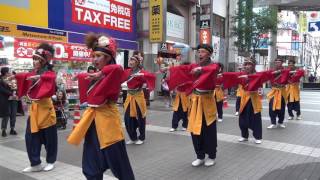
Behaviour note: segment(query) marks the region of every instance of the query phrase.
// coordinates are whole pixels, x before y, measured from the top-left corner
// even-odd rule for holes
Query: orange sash
[[[269,101],[273,98],[274,98],[273,103],[272,111],[273,109],[273,111],[277,110],[281,110],[281,107],[282,97],[284,97],[285,101],[287,97],[286,88],[282,87],[284,88],[278,88],[272,87],[272,89],[267,95],[267,99],[268,97]]]
[[[299,83],[296,83],[292,84],[288,84],[286,88],[287,94],[287,98],[288,102],[291,102],[300,101],[300,92]],[[289,100],[288,98],[289,96]]]
[[[216,87],[214,91],[214,97],[216,97],[216,101],[219,102],[223,101],[224,99],[224,92],[222,88],[220,87]]]
[[[125,112],[130,104],[130,117],[134,117],[138,118],[138,116],[136,104],[138,104],[138,106],[141,112],[142,116],[142,118],[146,117],[147,109],[145,100],[143,91],[142,90],[134,94],[132,94],[128,93],[126,100],[124,104],[124,106]]]
[[[216,103],[212,93],[208,93],[208,94],[199,95],[195,94],[192,94],[190,112],[188,120],[188,131],[196,135],[200,135],[201,131],[203,115],[204,114],[206,122],[207,127],[208,126],[213,123],[216,119],[217,108],[216,107]]]
[[[39,131],[41,129],[47,128],[56,124],[56,116],[55,111],[51,98],[43,98],[43,99],[32,101],[32,103],[29,109],[30,117],[30,125],[31,133],[35,133]]]
[[[114,103],[108,103],[98,107],[88,107],[85,111],[80,121],[72,132],[69,136],[67,140],[69,144],[79,145],[82,140],[85,136],[92,122],[95,121],[96,130],[101,150],[107,147],[124,139],[124,135],[123,130],[121,126],[120,114],[117,105]]]
[[[240,107],[239,111],[241,114],[244,108],[247,104],[250,99],[251,99],[251,101],[254,111],[255,114],[261,112],[262,108],[262,103],[260,98],[258,92],[255,92],[243,91],[241,98]]]
[[[189,107],[190,107],[190,100],[188,96],[187,96],[185,92],[178,92],[177,90],[175,99],[172,104],[173,106],[173,111],[178,111],[179,106],[180,102],[181,99],[182,108],[184,112],[187,112]]]

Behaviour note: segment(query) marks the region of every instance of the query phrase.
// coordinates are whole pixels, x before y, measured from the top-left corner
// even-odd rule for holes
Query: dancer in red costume
[[[129,63],[130,69],[125,70],[124,80],[127,80],[128,92],[126,100],[124,104],[125,113],[124,117],[126,129],[130,139],[126,144],[135,144],[140,145],[144,143],[145,137],[146,118],[147,110],[146,102],[143,90],[143,86],[145,83],[150,91],[154,90],[155,84],[155,79],[156,79],[155,75],[146,71],[142,69],[140,58],[138,55],[135,55],[130,58]],[[139,131],[139,138],[137,135],[137,128]]]
[[[121,66],[116,64],[115,59],[117,50],[115,40],[108,36],[93,34],[89,34],[86,39],[87,46],[92,49],[94,65],[99,71],[95,73],[85,74],[81,74],[77,77],[79,82],[80,96],[81,102],[88,102],[88,107],[85,111],[80,121],[72,132],[68,138],[68,143],[78,145],[84,138],[84,143],[82,164],[83,172],[88,180],[102,180],[104,171],[110,169],[116,178],[123,180],[133,180],[134,176],[126,150],[124,139],[124,134],[121,125],[120,114],[116,104],[120,91],[120,86],[122,82],[122,77],[124,72]]]
[[[170,67],[169,72],[170,76],[168,82],[170,90],[172,90],[179,86],[183,85],[187,83],[192,83],[186,91],[187,94],[192,93],[191,98],[191,104],[187,131],[191,133],[194,149],[198,158],[192,162],[192,166],[199,166],[203,164],[206,166],[211,166],[215,164],[216,152],[217,145],[216,116],[217,109],[215,101],[213,97],[213,91],[215,87],[215,81],[219,68],[220,68],[218,64],[213,64],[210,57],[213,51],[212,47],[209,45],[199,45],[198,48],[199,60],[198,64],[183,65],[175,67]],[[204,159],[206,154],[208,154],[208,158]]]
[[[34,70],[29,73],[19,73],[15,75],[18,87],[18,96],[20,97],[26,95],[32,102],[29,112],[30,115],[27,121],[27,126],[25,135],[26,147],[31,166],[24,169],[23,172],[48,171],[52,170],[57,157],[57,139],[56,116],[54,107],[51,98],[56,93],[56,82],[55,84],[56,75],[51,64],[49,64],[50,60],[53,56],[54,50],[52,46],[43,42],[37,48],[33,56],[33,60]],[[45,167],[42,166],[40,158],[41,148],[42,144],[44,145],[47,153],[46,158],[47,163]]]

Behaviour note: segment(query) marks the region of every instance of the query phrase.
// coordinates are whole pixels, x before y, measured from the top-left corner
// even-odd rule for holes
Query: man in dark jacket
[[[0,117],[2,117],[1,127],[2,131],[2,137],[6,137],[7,136],[6,131],[8,121],[10,113],[9,115],[9,97],[12,93],[10,88],[8,84],[9,68],[7,67],[3,67],[1,68],[0,83]]]

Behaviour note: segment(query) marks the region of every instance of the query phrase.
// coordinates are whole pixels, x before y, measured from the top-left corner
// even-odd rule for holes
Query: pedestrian
[[[15,78],[13,77],[15,76],[11,76],[11,79],[9,81],[9,86],[12,92],[12,94],[9,98],[9,106],[10,122],[10,126],[11,130],[10,131],[10,135],[17,135],[17,132],[15,130],[16,118],[18,107],[19,97],[18,99],[17,92],[17,83]],[[13,71],[12,74],[13,75],[17,74]]]
[[[242,142],[248,141],[249,133],[250,128],[253,132],[253,136],[256,144],[262,144],[262,120],[261,116],[262,104],[258,91],[258,90],[262,85],[265,82],[269,80],[269,76],[271,76],[271,71],[259,72],[258,74],[255,69],[256,62],[253,58],[247,57],[244,62],[243,67],[243,72],[227,72],[223,73],[223,83],[225,87],[232,87],[235,85],[240,85],[244,88],[241,94],[241,101],[239,109],[239,127],[241,131],[241,138],[237,141]]]
[[[129,63],[130,68],[125,70],[124,79],[127,82],[128,92],[124,106],[125,114],[124,116],[125,126],[130,139],[126,144],[135,144],[140,145],[144,143],[145,139],[145,135],[146,119],[147,109],[146,102],[143,90],[143,85],[146,84],[149,90],[153,90],[155,86],[155,75],[146,71],[141,68],[140,64],[141,62],[138,55],[135,55],[130,58]],[[137,134],[137,128],[139,131],[139,137]]]
[[[270,129],[277,128],[277,127],[283,128],[287,127],[282,123],[284,122],[285,114],[286,98],[287,98],[285,86],[288,82],[290,71],[289,69],[284,69],[283,64],[283,59],[279,58],[276,58],[274,62],[275,65],[274,70],[279,72],[271,76],[270,82],[272,87],[270,92],[266,95],[269,101],[269,114],[271,122],[271,124],[266,128]],[[278,127],[277,125],[277,116],[278,118]]]
[[[41,43],[36,49],[33,58],[33,62],[34,70],[29,73],[17,73],[15,76],[17,80],[18,90],[18,96],[20,97],[26,95],[28,96],[32,103],[29,112],[29,116],[27,122],[26,132],[25,135],[26,147],[31,167],[24,168],[23,172],[49,171],[54,169],[57,156],[57,143],[58,141],[56,123],[56,116],[51,97],[55,94],[56,88],[56,73],[52,70],[53,66],[49,63],[54,54],[54,48],[50,45],[46,43]],[[47,153],[46,156],[46,166],[42,167],[40,156],[42,143],[44,145]]]
[[[186,94],[186,90],[191,86],[192,86],[192,82],[190,82],[177,86],[175,92],[176,92],[175,97],[172,104],[173,108],[172,125],[170,130],[168,131],[171,132],[177,131],[177,129],[179,125],[179,121],[182,120],[182,126],[181,130],[183,131],[187,130],[188,120],[188,113],[190,106],[190,97]],[[188,65],[191,63],[184,63],[181,65]]]
[[[224,91],[222,85],[223,87],[222,77],[218,77],[216,80],[215,88],[214,93],[214,97],[216,102],[218,118],[218,122],[222,122],[223,120],[223,107],[224,95]],[[223,72],[224,65],[222,63],[218,63],[220,68],[218,74],[222,74]]]
[[[10,110],[9,97],[13,94],[9,85],[10,81],[8,79],[10,75],[9,72],[9,68],[7,67],[3,67],[1,68],[0,83],[0,117],[2,118],[1,127],[2,133],[2,137],[6,137],[7,135],[6,131],[9,118],[10,114]],[[11,126],[13,129],[11,129],[10,133],[11,135],[11,131],[15,131],[14,130],[14,126]],[[10,120],[10,125],[13,125],[11,121]]]
[[[66,129],[67,122],[67,118],[65,112],[65,108],[67,105],[67,101],[65,92],[61,90],[59,90],[56,92],[56,96],[57,97],[53,98],[53,102],[55,110],[57,120],[57,124],[56,125],[58,129]]]
[[[97,69],[97,73],[80,74],[77,76],[79,84],[81,87],[80,95],[81,103],[87,102],[88,106],[82,116],[80,121],[67,139],[68,143],[78,145],[84,138],[82,164],[83,173],[87,179],[102,180],[104,173],[107,169],[111,170],[114,176],[120,180],[133,180],[134,176],[127,153],[124,140],[124,133],[121,124],[120,113],[116,103],[120,92],[120,86],[122,82],[122,77],[124,72],[121,66],[116,64],[115,60],[117,49],[115,40],[108,36],[91,33],[86,36],[86,44],[88,48],[92,49],[93,63]]]
[[[211,62],[210,56],[212,55],[213,49],[211,45],[202,44],[197,47],[198,58],[198,64],[183,65],[169,68],[170,75],[168,83],[170,90],[175,88],[180,85],[190,82],[193,84],[186,90],[187,94],[192,93],[191,98],[191,104],[187,130],[191,133],[192,140],[197,159],[191,163],[195,167],[203,164],[206,166],[213,166],[215,162],[217,147],[217,143],[216,112],[217,112],[215,100],[213,97],[213,91],[215,87],[215,81],[220,66]],[[205,159],[205,154],[209,155],[207,159]]]
[[[289,60],[288,65],[290,71],[295,71],[294,73],[290,74],[290,76],[288,82],[289,82],[286,88],[288,98],[287,96],[288,103],[287,104],[287,105],[289,117],[288,120],[293,120],[294,116],[293,113],[293,109],[296,113],[296,118],[297,120],[301,120],[302,119],[301,115],[300,104],[300,87],[299,89],[300,79],[304,76],[304,72],[302,69],[298,69],[295,65],[295,60]]]

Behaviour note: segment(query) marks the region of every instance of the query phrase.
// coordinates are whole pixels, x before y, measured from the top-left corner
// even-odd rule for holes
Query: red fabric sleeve
[[[104,67],[101,71],[104,75],[105,77],[96,85],[95,85],[89,93],[88,99],[88,103],[91,104],[99,104],[97,105],[103,104],[106,100],[110,100],[117,101],[120,91],[120,89],[122,81],[121,76],[122,78],[124,72],[121,66],[119,65],[114,64],[112,65],[108,65]]]
[[[230,88],[238,85],[239,83],[240,85],[241,79],[239,77],[240,75],[244,75],[246,73],[240,72],[225,72],[221,75],[223,76],[223,80],[222,82],[224,87],[226,88]]]
[[[172,67],[169,69],[169,73],[170,75],[167,82],[170,90],[172,90],[176,88],[176,87],[189,81],[193,79],[193,77],[191,73],[190,73],[193,68],[197,66],[193,64],[189,64],[191,65],[183,65]]]
[[[17,73],[15,76],[15,77],[17,81],[17,94],[19,98],[26,95],[30,86],[31,86],[31,81],[27,81],[26,79],[33,74],[35,73]]]
[[[279,81],[281,85],[282,84],[284,85],[287,84],[288,84],[288,82],[290,75],[290,69],[283,69],[281,72],[281,76]]]
[[[81,73],[77,75],[79,91],[79,96],[80,102],[81,104],[87,102],[87,92],[90,84],[90,80],[89,80],[85,78],[89,75],[86,73]]]
[[[144,74],[143,76],[147,84],[149,90],[152,91],[155,89],[155,84],[156,78],[155,74],[151,73],[147,71],[142,70],[141,72]]]
[[[271,72],[273,71],[262,71],[264,72],[260,72],[253,74],[248,75],[248,83],[247,90],[250,91],[257,91],[261,86],[262,88],[263,83],[264,83],[269,80],[271,75],[272,75]]]
[[[31,89],[30,90],[28,94],[30,98],[35,99],[39,99],[46,98],[50,97],[55,94],[56,90],[56,84],[55,82],[56,76],[55,72],[51,71],[48,71],[40,75],[40,80],[38,84],[36,85]]]
[[[301,69],[297,69],[295,74],[294,74],[289,78],[289,82],[292,83],[296,83],[300,81],[300,77],[301,79],[303,77],[305,72],[303,72],[305,71]]]
[[[202,71],[200,75],[196,81],[193,85],[193,89],[198,88],[200,89],[213,90],[215,89],[215,84],[217,76],[218,68],[219,70],[219,65],[217,64],[210,64],[210,65],[202,67]]]

